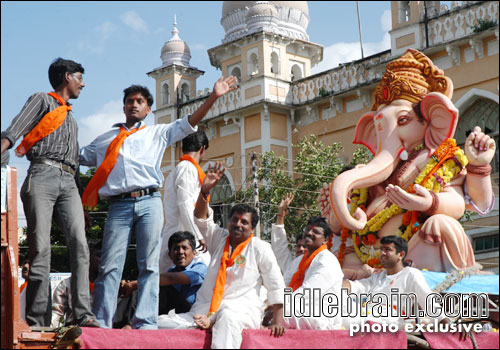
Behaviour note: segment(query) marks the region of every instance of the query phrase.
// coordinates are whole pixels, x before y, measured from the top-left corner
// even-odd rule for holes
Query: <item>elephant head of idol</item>
[[[374,154],[374,158],[364,167],[358,167],[341,174],[330,184],[330,203],[337,218],[342,225],[351,230],[360,230],[366,225],[367,219],[366,215],[359,207],[351,217],[346,199],[352,189],[370,187],[384,182],[394,171],[400,159],[406,160],[411,152],[420,144],[424,144],[431,156],[443,141],[454,135],[458,118],[458,111],[451,101],[453,90],[452,81],[422,53],[410,48],[403,56],[387,64],[385,73],[375,92],[375,102],[370,112],[363,115],[357,124],[353,143],[364,145]]]

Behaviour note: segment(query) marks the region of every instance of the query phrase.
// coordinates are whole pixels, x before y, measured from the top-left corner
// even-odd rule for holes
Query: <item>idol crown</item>
[[[401,99],[416,103],[420,101],[430,92],[438,92],[443,94],[451,99],[453,92],[453,85],[451,79],[445,76],[443,70],[439,69],[427,56],[415,49],[408,49],[404,55],[397,59],[387,64],[385,73],[375,92],[375,102],[371,110],[376,112],[381,106],[388,105],[397,99]]]

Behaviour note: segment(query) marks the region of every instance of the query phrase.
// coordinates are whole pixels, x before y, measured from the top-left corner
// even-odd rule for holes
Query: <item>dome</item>
[[[176,26],[176,18],[174,15],[174,26],[172,32],[172,36],[169,41],[165,43],[161,50],[161,58],[164,66],[174,64],[181,65],[189,67],[189,62],[191,57],[190,50],[188,46],[179,36],[179,32]]]
[[[189,55],[190,55],[190,50],[187,44],[183,41],[182,40],[178,41],[168,40],[170,41],[166,42],[162,48],[161,53],[162,55],[166,53],[183,53]]]
[[[309,39],[306,30],[309,22],[308,1],[223,1],[221,24],[225,31],[225,36],[222,42],[225,43],[236,40],[258,29],[292,38],[308,41]],[[272,23],[262,26],[264,17],[258,26],[256,16],[267,17]],[[249,21],[252,17],[254,19]]]
[[[222,11],[222,18],[234,12],[238,11],[245,10],[245,8],[249,8],[257,2],[253,1],[224,1]],[[302,12],[308,16],[309,16],[308,7],[308,1],[269,1],[269,3],[278,7],[284,7],[293,8],[297,10]]]
[[[261,31],[273,32],[275,27],[279,25],[278,17],[279,15],[277,10],[275,6],[270,4],[268,1],[257,1],[248,9],[245,22],[247,26],[247,32],[250,33]]]
[[[250,7],[247,13],[246,18],[247,20],[255,16],[267,16],[278,17],[278,11],[277,11],[275,6],[271,5],[270,2],[266,1],[257,1]]]

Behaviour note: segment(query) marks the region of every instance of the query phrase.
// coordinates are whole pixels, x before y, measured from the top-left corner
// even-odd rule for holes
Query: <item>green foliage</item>
[[[372,154],[366,147],[362,146],[355,150],[353,154],[353,158],[350,165],[354,166],[360,164],[366,164],[373,159],[373,155]]]
[[[321,97],[325,97],[330,95],[330,92],[329,92],[322,87],[320,87],[318,92]]]
[[[464,214],[459,220],[459,222],[463,223],[466,222],[473,222],[474,220],[474,215],[476,215],[476,213],[472,211],[468,210],[465,210]]]
[[[478,19],[477,24],[471,27],[474,33],[478,33],[493,27],[497,26],[498,24],[496,20],[490,20]]]
[[[297,154],[293,162],[293,177],[289,174],[288,165],[289,160],[277,155],[273,152],[267,152],[263,154],[257,173],[257,177],[260,184],[259,193],[261,223],[263,230],[262,238],[270,239],[271,224],[276,221],[277,209],[283,196],[288,192],[293,192],[295,196],[290,206],[288,214],[285,218],[285,228],[289,237],[293,237],[302,232],[310,216],[320,215],[317,205],[317,199],[322,185],[331,183],[345,165],[338,155],[343,151],[343,147],[339,142],[326,146],[320,141],[316,135],[312,135],[308,138],[304,138],[293,147],[297,149]],[[253,192],[251,188],[246,188],[235,193],[233,197],[227,201],[231,203],[253,203]],[[354,152],[353,162],[349,165],[365,163],[369,160],[369,152],[363,147]],[[251,182],[247,177],[247,183]]]

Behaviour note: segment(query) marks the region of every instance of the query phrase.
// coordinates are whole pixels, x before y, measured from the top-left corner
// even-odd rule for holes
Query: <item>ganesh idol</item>
[[[491,168],[490,163],[495,153],[496,143],[478,127],[474,128],[467,138],[463,149],[457,146],[453,137],[458,123],[458,111],[452,102],[453,83],[430,59],[417,50],[409,49],[403,56],[387,64],[385,73],[375,92],[375,102],[370,111],[362,116],[356,126],[354,143],[365,145],[374,155],[371,161],[341,174],[325,189],[319,199],[319,206],[322,213],[328,220],[334,232],[342,233],[342,243],[348,237],[353,239],[352,252],[340,249],[339,254],[347,278],[366,278],[371,269],[380,267],[380,240],[383,236],[398,234],[408,241],[409,249],[407,258],[412,261],[416,268],[444,272],[470,267],[475,264],[474,254],[469,240],[458,220],[467,209],[483,215],[493,209],[494,199],[490,176]]]

